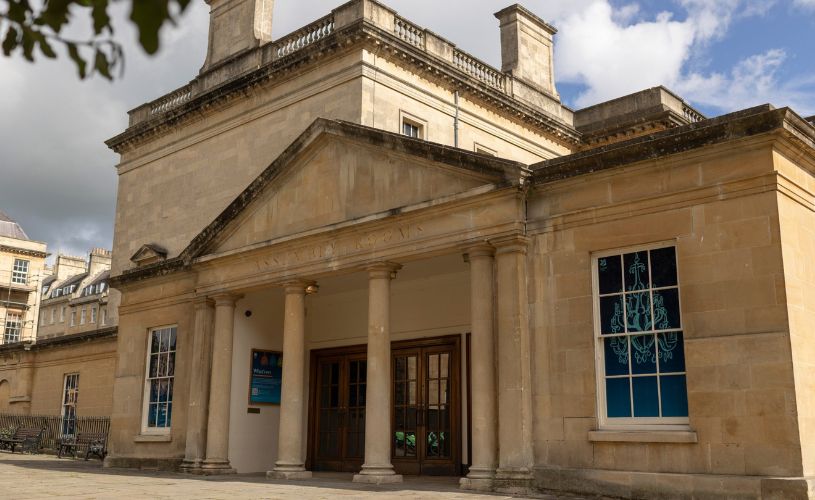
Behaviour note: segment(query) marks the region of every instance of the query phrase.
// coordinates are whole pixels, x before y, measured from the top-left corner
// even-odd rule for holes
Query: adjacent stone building
[[[0,412],[19,414],[58,415],[69,418],[77,416],[109,416],[112,409],[114,367],[116,359],[117,294],[111,295],[108,285],[110,275],[111,251],[102,249],[93,249],[87,259],[58,254],[53,267],[44,266],[31,293],[35,295],[38,313],[34,335],[24,336],[13,342],[5,342],[0,350],[0,384],[8,384],[10,391],[5,399],[0,392]]]
[[[498,13],[503,64],[499,71],[373,0],[352,0],[291,35],[270,42],[272,1],[212,0],[208,55],[200,74],[186,86],[130,112],[129,128],[107,144],[121,155],[111,285],[122,293],[108,465],[158,467],[205,474],[268,471],[269,477],[295,479],[325,470],[354,472],[354,482],[400,482],[402,474],[462,476],[462,488],[518,491],[545,490],[628,498],[815,498],[815,351],[811,328],[815,306],[806,291],[815,282],[815,127],[791,110],[764,105],[709,120],[662,86],[575,111],[559,102],[552,63],[554,28],[517,4]]]

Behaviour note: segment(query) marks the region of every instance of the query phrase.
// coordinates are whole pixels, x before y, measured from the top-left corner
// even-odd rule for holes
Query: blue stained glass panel
[[[160,331],[153,331],[152,333],[151,344],[151,353],[155,353],[159,352],[160,335]]]
[[[658,348],[660,368],[660,373],[677,372],[681,372],[685,371],[685,361],[683,335],[681,332],[658,334]]]
[[[652,330],[650,295],[648,292],[642,292],[626,295],[626,324],[629,332],[644,332]]]
[[[675,247],[667,247],[650,251],[651,265],[652,287],[657,288],[669,286],[675,286],[677,282],[676,256]]]
[[[658,290],[654,291],[654,323],[656,329],[670,329],[681,328],[678,289],[674,288],[672,289]]]
[[[631,361],[632,373],[637,374],[655,374],[657,370],[656,358],[657,354],[656,347],[656,337],[652,334],[647,335],[631,336],[631,353],[632,359]]]
[[[148,427],[156,427],[157,415],[158,409],[156,404],[150,404],[148,408]]]
[[[623,291],[622,274],[622,267],[621,256],[616,256],[606,257],[598,259],[598,269],[599,293],[603,295],[613,293],[620,293]]]
[[[623,296],[619,295],[600,298],[601,334],[624,333]]]
[[[607,414],[609,418],[631,417],[629,378],[616,378],[614,379],[606,379],[606,390]]]
[[[648,252],[644,251],[629,254],[625,254],[623,259],[624,265],[625,287],[626,291],[631,291],[642,290],[650,288],[650,284],[648,264]]]
[[[662,411],[664,417],[688,417],[688,401],[685,375],[673,375],[671,376],[660,376],[660,385],[662,400]]]
[[[159,389],[159,384],[158,380],[153,380],[149,383],[151,384],[150,397],[150,402],[156,402],[158,401]]]
[[[634,417],[659,417],[659,397],[657,385],[657,377],[636,377],[632,379],[634,410]]]
[[[156,404],[157,409],[156,424],[157,427],[168,427],[168,413],[166,404]]]
[[[605,373],[608,376],[623,375],[628,375],[629,371],[628,362],[628,337],[612,337],[604,339],[605,365]]]

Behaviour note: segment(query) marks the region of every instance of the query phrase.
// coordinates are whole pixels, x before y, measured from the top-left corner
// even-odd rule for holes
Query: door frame
[[[453,476],[460,476],[462,472],[462,421],[461,416],[462,410],[463,390],[461,376],[462,353],[461,348],[461,334],[421,339],[413,339],[404,341],[392,342],[391,349],[392,360],[394,352],[403,349],[424,349],[436,347],[451,347],[454,354],[449,371],[450,389],[451,396],[455,399],[455,404],[450,405],[451,453]],[[408,464],[414,460],[394,456],[395,443],[391,438],[391,462],[399,474],[399,461]],[[395,416],[395,395],[394,376],[391,372],[391,428],[393,428]],[[431,472],[422,474],[422,467],[432,470],[434,460],[428,459],[427,463],[422,464],[421,458],[417,457],[419,461],[419,475],[435,475]],[[425,391],[425,380],[420,379],[421,392]],[[426,444],[423,442],[419,449],[423,451]],[[424,365],[424,359],[419,362]]]
[[[349,356],[363,354],[367,354],[367,344],[356,345],[324,349],[312,350],[310,352],[308,408],[307,453],[306,462],[305,466],[307,470],[313,470],[316,457],[316,448],[318,443],[317,410],[318,403],[317,399],[318,381],[318,362],[320,358],[327,358],[337,356]]]
[[[462,425],[461,418],[463,389],[461,375],[462,354],[461,350],[462,334],[452,334],[443,336],[395,341],[391,341],[391,357],[394,350],[416,347],[428,347],[448,345],[453,345],[456,353],[456,367],[452,369],[451,389],[456,391],[456,403],[451,409],[452,427],[455,427],[454,432],[453,460],[456,468],[456,474],[460,475],[462,466]],[[342,355],[367,354],[367,343],[354,345],[310,350],[308,404],[306,470],[313,470],[316,456],[317,436],[318,430],[316,425],[318,372],[318,358]],[[391,397],[390,414],[391,427],[394,419],[393,390],[393,367],[391,367],[390,382]],[[391,438],[390,443],[391,460],[393,461],[394,444]]]

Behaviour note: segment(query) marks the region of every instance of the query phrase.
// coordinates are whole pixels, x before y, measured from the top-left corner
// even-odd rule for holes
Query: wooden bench
[[[78,433],[76,437],[64,438],[59,440],[58,458],[62,458],[63,454],[71,454],[75,459],[79,450],[82,448],[86,449],[85,460],[88,461],[91,455],[95,455],[104,460],[107,453],[106,449],[107,433]]]
[[[8,449],[13,453],[18,445],[22,446],[22,450],[32,453],[39,453],[41,446],[41,439],[45,428],[25,427],[21,427],[17,428],[12,437],[0,439],[0,445]]]

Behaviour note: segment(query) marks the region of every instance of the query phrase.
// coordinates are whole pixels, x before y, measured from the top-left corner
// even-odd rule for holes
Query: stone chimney
[[[93,277],[102,272],[111,269],[111,265],[112,255],[110,250],[99,248],[94,248],[90,253],[88,264],[88,269],[89,277]]]
[[[557,30],[521,5],[516,4],[500,11],[495,14],[500,23],[502,63],[502,71],[553,96],[558,97],[555,85],[553,66],[553,37]]]
[[[205,63],[200,72],[205,72],[219,63],[241,52],[252,49],[272,40],[272,23],[274,0],[205,0],[210,6],[210,18],[208,48]]]
[[[59,254],[56,258],[54,274],[57,276],[57,280],[62,281],[70,277],[86,272],[86,261],[82,258]]]

